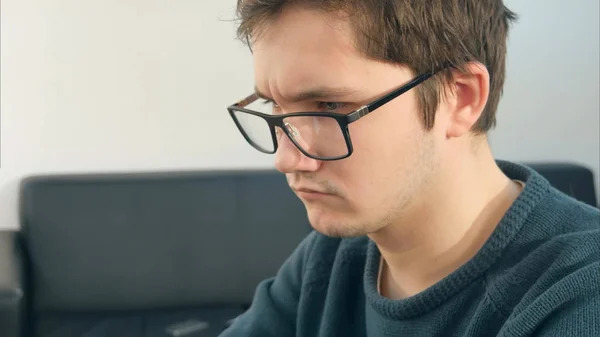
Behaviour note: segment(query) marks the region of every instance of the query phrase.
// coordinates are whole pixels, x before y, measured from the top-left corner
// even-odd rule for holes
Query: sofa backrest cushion
[[[564,193],[582,202],[594,207],[598,207],[596,187],[594,174],[591,169],[583,165],[574,163],[546,163],[543,162],[539,163],[530,163],[527,165],[538,172],[548,180],[552,186]]]
[[[285,176],[274,171],[217,171],[169,173],[37,176],[24,179],[21,191],[21,228],[29,260],[29,272],[32,285],[34,309],[70,311],[91,310],[129,310],[157,308],[195,306],[207,304],[249,303],[257,284],[263,279],[274,275],[285,259],[311,230],[304,206],[288,187]]]

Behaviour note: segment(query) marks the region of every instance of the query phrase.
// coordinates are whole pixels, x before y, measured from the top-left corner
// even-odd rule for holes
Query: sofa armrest
[[[13,230],[0,230],[0,336],[7,337],[21,337],[21,328],[24,303],[23,271],[22,258],[17,240],[18,238],[18,232]]]

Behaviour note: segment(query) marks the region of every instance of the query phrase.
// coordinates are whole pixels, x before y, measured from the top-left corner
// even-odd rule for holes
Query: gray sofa
[[[220,172],[38,176],[24,179],[21,190],[21,231],[0,233],[0,280],[0,337],[42,336],[47,337],[91,337],[184,336],[215,336],[250,303],[254,289],[259,281],[273,274],[300,241],[310,230],[303,205],[290,190],[283,175],[270,171],[226,171]]]
[[[217,336],[232,318],[243,312],[250,303],[254,289],[261,280],[275,274],[279,266],[310,230],[303,205],[289,189],[284,176],[273,171],[220,171],[212,172],[36,176],[25,179],[21,185],[20,231],[0,230],[0,337],[155,337],[181,336],[190,337]],[[544,175],[559,189],[591,205],[597,205],[591,171],[583,167],[567,164],[541,164],[532,166]]]

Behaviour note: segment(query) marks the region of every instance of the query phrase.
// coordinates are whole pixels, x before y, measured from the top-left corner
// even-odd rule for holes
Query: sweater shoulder
[[[549,192],[534,210],[532,220],[542,222],[546,222],[550,225],[557,225],[556,230],[549,232],[555,234],[564,234],[583,231],[600,229],[600,209],[591,206],[575,199],[552,187]]]
[[[516,239],[509,245],[498,263],[488,272],[487,279],[489,294],[506,315],[513,315],[541,305],[548,310],[569,301],[576,301],[593,293],[600,293],[600,249],[600,210],[578,201],[552,188],[549,194],[538,204],[526,220],[524,225]]]

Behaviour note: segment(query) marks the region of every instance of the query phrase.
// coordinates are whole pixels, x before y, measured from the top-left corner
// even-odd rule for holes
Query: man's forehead
[[[364,66],[355,61],[349,60],[347,56],[335,53],[330,56],[319,53],[311,53],[307,51],[298,50],[294,52],[290,51],[268,55],[268,53],[255,55],[254,75],[255,79],[255,91],[259,96],[273,98],[291,103],[312,100],[340,98],[345,98],[355,93],[362,87],[365,71]]]

